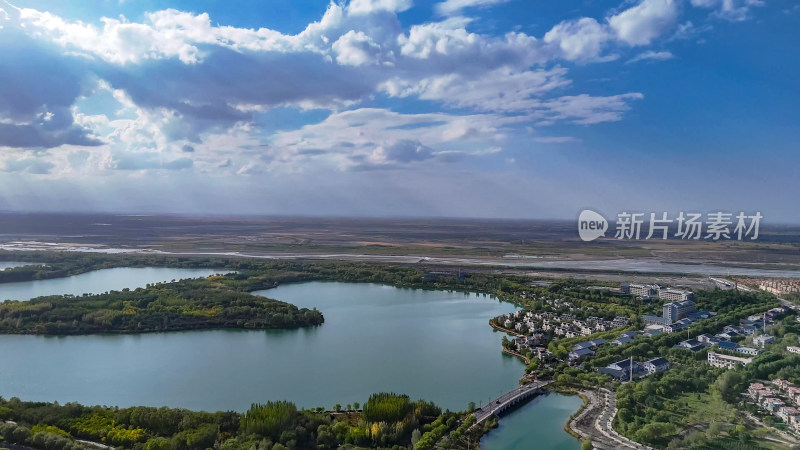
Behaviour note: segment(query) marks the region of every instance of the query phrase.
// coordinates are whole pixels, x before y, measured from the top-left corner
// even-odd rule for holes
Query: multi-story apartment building
[[[662,316],[667,323],[673,323],[687,317],[696,311],[696,304],[690,300],[686,300],[682,301],[676,301],[662,305],[663,312]]]
[[[709,351],[707,359],[709,364],[716,367],[722,367],[730,369],[734,367],[739,364],[746,365],[752,362],[753,358],[748,358],[738,357],[721,354],[715,352]]]

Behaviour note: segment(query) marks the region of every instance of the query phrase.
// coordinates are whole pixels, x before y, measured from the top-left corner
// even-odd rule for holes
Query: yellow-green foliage
[[[378,393],[370,396],[363,409],[363,417],[365,421],[369,423],[376,422],[388,422],[392,423],[400,421],[413,410],[413,406],[410,401],[408,395],[399,395],[392,393]]]
[[[70,433],[55,426],[49,425],[44,425],[38,424],[40,425],[34,425],[31,429],[31,433],[34,434],[41,432],[46,433],[62,435],[67,436],[71,436]]]
[[[104,440],[108,443],[115,446],[130,446],[135,443],[139,442],[143,442],[147,440],[147,433],[142,428],[126,428],[122,426],[116,426],[110,430]]]

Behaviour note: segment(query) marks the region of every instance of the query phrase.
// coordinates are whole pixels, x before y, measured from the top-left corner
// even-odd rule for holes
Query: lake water
[[[481,440],[480,445],[483,450],[524,450],[537,449],[560,450],[575,450],[580,448],[580,441],[566,432],[563,428],[571,414],[575,413],[583,403],[580,397],[553,393],[547,395],[536,397],[528,403],[502,416],[498,428],[494,429]]]
[[[0,336],[0,395],[38,401],[77,401],[85,404],[170,406],[207,410],[246,410],[252,402],[287,399],[302,407],[344,405],[354,402],[364,403],[372,392],[392,391],[430,400],[446,408],[463,410],[471,400],[484,403],[516,386],[524,368],[522,362],[501,352],[502,333],[492,331],[487,322],[491,317],[515,310],[514,306],[482,295],[393,288],[381,285],[313,282],[283,286],[260,293],[304,307],[318,307],[326,317],[324,325],[311,329],[263,331],[237,331],[223,330],[149,334],[58,337],[26,336]],[[101,291],[133,285],[113,276],[117,283],[81,283],[82,291]]]
[[[206,277],[221,271],[209,269],[160,268],[113,268],[99,270],[64,278],[59,278],[26,282],[4,283],[0,284],[0,301],[11,299],[26,301],[36,297],[61,294],[81,295],[85,293],[99,293],[126,288],[134,289],[140,287],[145,287],[147,284],[188,278]]]

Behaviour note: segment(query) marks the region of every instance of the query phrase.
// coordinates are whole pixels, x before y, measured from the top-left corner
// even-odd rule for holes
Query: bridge
[[[541,393],[543,387],[553,382],[551,379],[547,381],[539,381],[529,384],[521,386],[495,399],[485,406],[475,411],[474,414],[477,419],[475,425],[480,423],[492,415],[496,415],[525,399],[531,396]]]

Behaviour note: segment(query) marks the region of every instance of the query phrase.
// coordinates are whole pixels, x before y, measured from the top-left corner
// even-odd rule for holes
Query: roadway
[[[490,403],[475,411],[474,414],[477,420],[475,426],[491,416],[499,413],[521,400],[535,393],[540,389],[553,382],[550,380],[548,381],[539,381],[521,386],[512,390],[493,400]]]
[[[598,416],[595,422],[595,427],[602,435],[615,442],[615,448],[621,448],[641,450],[653,450],[652,448],[629,439],[621,435],[614,430],[612,424],[617,413],[616,400],[614,392],[604,389],[600,389],[600,401],[602,405],[602,411]]]

